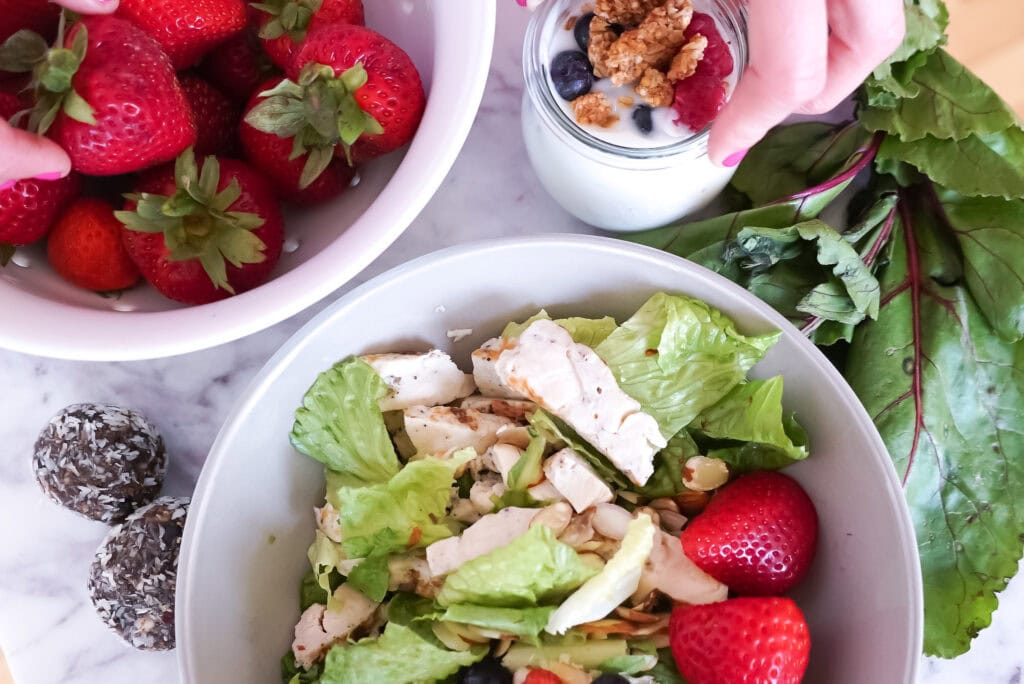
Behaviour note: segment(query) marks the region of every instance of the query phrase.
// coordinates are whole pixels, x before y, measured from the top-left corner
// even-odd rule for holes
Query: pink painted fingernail
[[[518,4],[523,7],[526,7],[527,5],[527,0],[516,0],[517,4]]]
[[[5,191],[10,189],[16,184],[17,180],[11,180],[0,184],[0,191]]]
[[[57,180],[63,178],[65,174],[58,172],[50,172],[34,176],[35,179],[45,181],[52,181]]]
[[[734,167],[739,164],[748,152],[749,148],[735,152],[724,159],[722,164],[726,167]]]

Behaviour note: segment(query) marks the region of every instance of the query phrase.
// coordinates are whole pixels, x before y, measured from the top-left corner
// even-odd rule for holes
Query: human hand
[[[69,157],[60,146],[51,140],[10,126],[6,121],[0,119],[0,149],[3,153],[0,157],[0,191],[9,188],[18,180],[25,178],[37,178],[41,180],[54,180],[65,176],[70,172],[71,164]],[[114,12],[118,5],[118,0],[53,0],[58,4],[73,11],[83,14],[106,14]]]
[[[727,166],[736,166],[750,147],[792,113],[821,114],[834,108],[855,90],[871,71],[898,47],[904,35],[904,6],[902,0],[749,0],[749,63],[732,96],[712,125],[708,152],[712,162]]]

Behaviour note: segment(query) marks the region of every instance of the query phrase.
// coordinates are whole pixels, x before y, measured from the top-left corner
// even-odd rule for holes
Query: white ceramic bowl
[[[676,291],[700,298],[728,313],[747,334],[782,328],[783,338],[754,370],[754,376],[785,375],[785,406],[795,411],[811,437],[812,457],[786,471],[805,485],[820,515],[820,548],[810,576],[795,596],[808,618],[813,639],[808,682],[902,684],[913,682],[922,643],[922,588],[913,530],[897,476],[881,440],[855,395],[826,359],[784,319],[742,289],[701,267],[658,251],[604,238],[562,236],[515,239],[456,247],[423,257],[368,282],[339,300],[296,334],[269,362],[228,419],[201,474],[186,527],[179,569],[177,604],[177,644],[183,682],[278,682],[278,658],[287,651],[298,612],[297,584],[307,568],[306,550],[314,535],[313,506],[323,499],[322,466],[292,450],[288,441],[294,411],[317,374],[347,354],[444,348],[467,368],[469,352],[511,320],[520,320],[544,306],[554,315],[613,316],[623,321],[654,291]],[[473,335],[455,344],[445,334],[451,328],[473,328]]]
[[[387,35],[409,53],[421,73],[429,100],[419,131],[407,150],[370,163],[361,171],[359,184],[333,203],[288,215],[286,251],[270,282],[250,292],[210,305],[188,308],[165,299],[149,286],[137,288],[111,300],[67,284],[50,269],[42,246],[21,249],[10,266],[0,270],[0,347],[38,355],[81,360],[130,360],[171,356],[217,345],[260,331],[306,308],[347,282],[384,251],[409,225],[433,195],[452,166],[474,121],[488,75],[495,28],[495,3],[484,0],[372,0],[366,3],[367,25]]]

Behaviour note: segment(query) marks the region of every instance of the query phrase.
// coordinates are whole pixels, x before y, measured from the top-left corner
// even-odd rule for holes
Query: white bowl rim
[[[0,303],[4,309],[4,325],[0,326],[0,348],[31,355],[79,361],[132,361],[169,357],[218,346],[263,330],[306,309],[344,285],[379,257],[411,224],[436,193],[460,153],[475,120],[488,78],[495,36],[496,4],[492,2],[440,0],[440,6],[459,13],[459,25],[478,27],[463,32],[467,70],[455,80],[466,85],[459,90],[468,106],[458,112],[449,108],[443,117],[451,123],[448,144],[431,153],[430,167],[415,183],[421,189],[411,201],[408,196],[392,197],[398,190],[398,180],[408,171],[405,159],[376,199],[345,232],[357,231],[372,216],[375,226],[354,256],[341,236],[298,267],[249,292],[214,303],[159,312],[130,313],[84,308],[53,300],[11,286],[0,288]],[[444,108],[444,103],[432,96],[433,107]],[[43,309],[48,320],[40,329]],[[191,331],[187,337],[179,334],[183,330]]]
[[[924,601],[920,562],[911,516],[897,472],[881,437],[860,401],[840,373],[812,342],[779,313],[744,289],[720,275],[694,263],[661,250],[613,238],[575,234],[560,234],[504,238],[465,243],[426,254],[379,275],[340,297],[295,333],[268,361],[242,394],[245,398],[231,410],[211,448],[199,476],[186,521],[179,561],[176,600],[177,661],[183,682],[199,681],[187,648],[181,647],[188,639],[183,628],[188,623],[190,576],[197,561],[192,542],[202,521],[217,476],[235,432],[243,426],[245,416],[279,375],[287,371],[293,359],[303,353],[307,342],[313,335],[375,292],[381,285],[404,279],[471,253],[480,258],[499,258],[503,250],[529,248],[608,251],[676,269],[681,275],[698,272],[734,295],[755,304],[769,322],[808,351],[823,379],[837,387],[848,414],[864,429],[873,447],[872,457],[885,473],[886,494],[899,503],[895,526],[902,542],[901,549],[908,567],[915,571],[910,579],[912,594],[907,598],[913,608],[911,648],[906,655],[905,671],[907,683],[916,681],[923,649]]]

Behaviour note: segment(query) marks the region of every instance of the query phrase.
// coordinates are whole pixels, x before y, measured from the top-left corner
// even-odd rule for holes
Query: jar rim
[[[563,13],[579,0],[548,0],[532,15],[527,28],[522,58],[525,89],[537,112],[546,125],[558,134],[583,144],[589,150],[607,159],[658,160],[689,154],[705,154],[711,123],[696,134],[664,146],[645,148],[628,147],[611,143],[592,134],[569,117],[556,100],[548,83],[547,65],[541,58],[544,30],[553,15]],[[736,40],[737,79],[741,76],[747,61],[747,13],[745,0],[710,0],[721,15],[715,19],[726,21]]]

